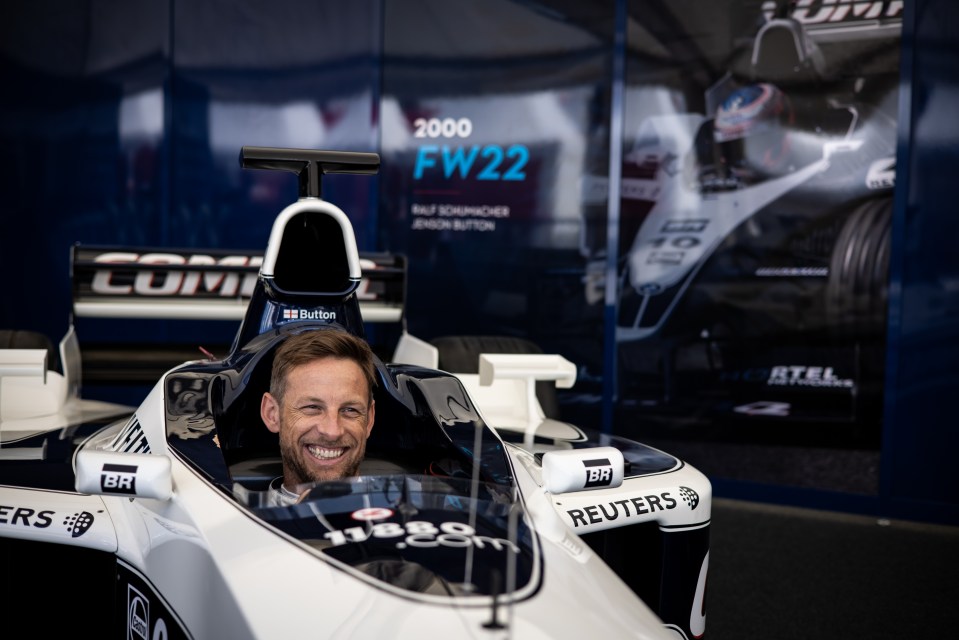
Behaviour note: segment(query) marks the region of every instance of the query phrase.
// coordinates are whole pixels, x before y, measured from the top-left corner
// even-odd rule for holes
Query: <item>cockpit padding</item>
[[[214,409],[219,440],[227,465],[232,467],[235,463],[261,457],[279,456],[279,442],[277,434],[269,431],[260,416],[261,395],[269,390],[272,363],[277,343],[257,356],[255,363],[249,363],[243,372],[227,371],[220,375],[227,381],[223,384],[221,406]],[[242,390],[233,398],[229,398],[231,390],[242,385]],[[246,382],[242,382],[242,376],[246,376]]]

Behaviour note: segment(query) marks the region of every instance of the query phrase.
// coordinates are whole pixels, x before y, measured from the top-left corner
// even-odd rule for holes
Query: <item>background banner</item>
[[[622,202],[617,251],[618,292],[616,340],[619,408],[642,419],[645,431],[684,438],[878,449],[880,443],[888,276],[895,163],[902,3],[724,2],[635,2],[628,6],[649,25],[629,41]]]

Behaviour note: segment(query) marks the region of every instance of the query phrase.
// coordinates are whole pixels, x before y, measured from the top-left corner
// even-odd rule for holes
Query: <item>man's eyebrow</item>
[[[297,399],[295,404],[299,405],[306,404],[318,404],[326,406],[326,405],[330,404],[327,400],[314,396],[308,396]],[[365,407],[369,405],[366,399],[359,397],[345,400],[338,405],[343,407],[350,406],[361,406]]]

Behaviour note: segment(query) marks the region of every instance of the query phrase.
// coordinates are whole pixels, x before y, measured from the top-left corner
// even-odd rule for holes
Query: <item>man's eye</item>
[[[361,413],[358,409],[351,407],[347,407],[342,410],[344,414],[348,416],[353,417],[361,415]]]

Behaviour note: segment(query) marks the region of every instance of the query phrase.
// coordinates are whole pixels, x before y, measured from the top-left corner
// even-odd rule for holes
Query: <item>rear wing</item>
[[[72,247],[71,260],[73,318],[199,321],[234,321],[239,325],[245,317],[264,257],[264,253],[247,250],[204,250],[105,246],[76,244]],[[82,346],[82,373],[84,384],[152,384],[165,372],[181,362],[228,354],[232,332],[222,342],[199,344],[190,339],[191,330],[179,333],[179,342],[156,342],[137,332],[125,331],[123,341],[100,342],[85,340]],[[405,304],[407,265],[406,256],[384,253],[358,252],[362,276],[355,292],[363,322],[402,324]]]
[[[249,250],[211,250],[148,248],[129,248],[77,244],[72,247],[71,266],[73,313],[75,317],[208,320],[242,320],[253,292],[263,260],[263,253]],[[398,254],[359,252],[362,280],[356,292],[364,322],[400,322],[403,316],[406,288],[406,257]]]

